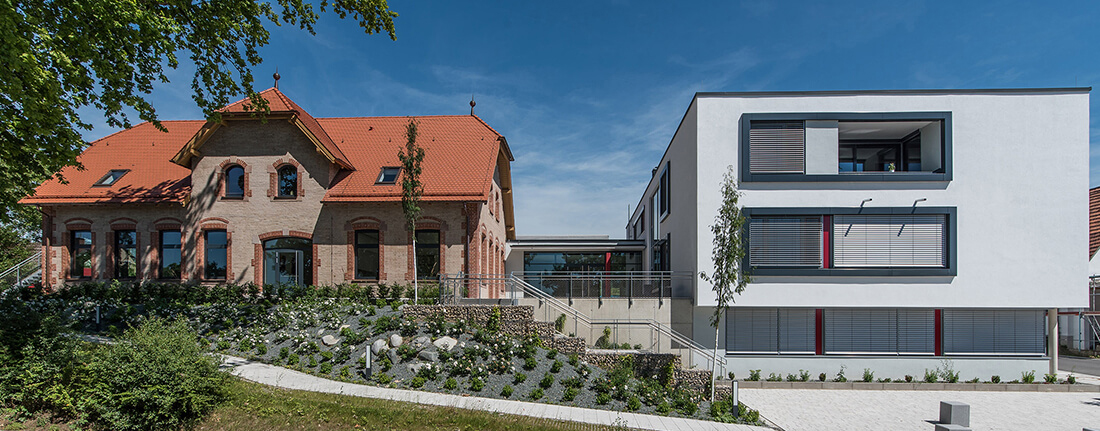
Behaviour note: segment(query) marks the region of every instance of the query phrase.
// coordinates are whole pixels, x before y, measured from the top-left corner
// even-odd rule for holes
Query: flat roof
[[[1093,87],[1053,87],[1051,88],[1000,88],[978,89],[895,89],[873,90],[824,90],[802,91],[764,91],[732,92],[696,92],[695,97],[786,97],[809,96],[837,96],[860,95],[942,95],[965,94],[1031,94],[1042,93],[1046,94],[1055,93],[1089,93]]]

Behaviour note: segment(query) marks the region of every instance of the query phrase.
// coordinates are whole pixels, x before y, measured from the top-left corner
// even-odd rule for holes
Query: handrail
[[[22,286],[26,280],[34,276],[36,272],[40,271],[41,267],[41,262],[42,252],[38,251],[29,257],[0,273],[0,284],[8,285],[6,280],[14,275],[14,279],[10,284],[13,286]],[[25,270],[23,268],[29,264],[32,264]]]
[[[670,327],[653,319],[592,319],[574,308],[567,305],[523,280],[523,279],[511,274],[512,282],[521,286],[525,294],[529,293],[533,296],[552,304],[556,307],[573,315],[575,321],[583,322],[591,329],[593,325],[606,324],[644,324],[649,326],[651,330],[667,335],[671,340],[687,347],[694,354],[698,354],[712,364],[716,359],[713,353],[693,340],[681,334]]]
[[[36,252],[36,253],[6,270],[0,273],[0,277],[3,277],[15,272],[24,265],[30,262],[40,259],[42,255],[41,251]]]

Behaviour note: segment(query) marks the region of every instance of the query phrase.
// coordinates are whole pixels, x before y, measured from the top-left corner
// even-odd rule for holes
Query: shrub
[[[327,375],[331,373],[333,366],[334,365],[330,362],[326,362],[320,365],[319,372],[326,375]]]
[[[559,360],[555,360],[551,367],[551,371],[552,373],[556,373],[560,372],[564,364]]]
[[[567,379],[562,380],[561,383],[564,386],[568,388],[574,388],[579,389],[584,386],[584,380],[579,376],[574,376],[574,377]]]
[[[523,383],[526,379],[527,377],[524,373],[518,372],[514,374],[514,376],[513,383],[517,385]]]
[[[670,413],[671,409],[671,405],[666,401],[662,401],[661,403],[656,406],[656,412],[662,415],[667,415]]]
[[[412,359],[417,355],[418,351],[411,346],[407,344],[403,344],[397,348],[396,353],[401,357],[402,361],[408,361]]]
[[[574,367],[577,367],[579,363],[579,358],[577,354],[570,354],[568,358],[568,364]]]
[[[1057,383],[1057,374],[1052,373],[1048,373],[1044,375],[1045,384],[1046,383],[1050,384],[1054,383]]]
[[[559,353],[557,349],[552,349],[547,352],[546,357],[548,359],[555,359],[558,354]]]
[[[486,330],[495,333],[500,331],[501,321],[501,312],[499,307],[493,307],[488,318],[486,322]]]
[[[991,383],[1000,383],[1001,381],[1001,379],[999,375],[993,375],[991,378]]]
[[[217,343],[217,348],[219,351],[223,351],[227,350],[231,347],[230,343],[226,340],[219,340]]]
[[[308,367],[310,368],[314,368],[318,365],[317,361],[315,357],[311,355],[309,355]]]
[[[532,370],[537,367],[537,361],[533,358],[530,357],[525,359],[524,365],[524,369],[528,370]]]
[[[905,382],[910,383],[913,381],[914,377],[911,375],[905,375],[905,379],[904,377]]]
[[[1072,374],[1067,376],[1066,383],[1071,385],[1076,384],[1076,378]]]
[[[730,371],[729,373],[728,371],[728,376],[729,380],[735,380],[735,378],[736,374],[732,371]]]
[[[631,349],[631,345],[629,343],[623,342],[619,347],[620,349],[625,350]]]
[[[611,399],[611,397],[610,393],[609,393],[603,392],[605,393],[598,393],[596,397],[596,400],[597,404],[601,405],[605,405],[609,403]]]
[[[798,377],[794,374],[792,373],[788,373],[786,377],[786,381],[791,382],[797,381]]]
[[[712,402],[709,408],[709,413],[711,417],[720,418],[727,416],[732,417],[734,412],[733,409],[733,402],[729,397],[721,400]]]
[[[350,366],[343,366],[340,370],[339,374],[340,376],[341,377],[346,379],[350,377]]]
[[[470,379],[470,390],[476,392],[480,392],[484,388],[485,384],[480,378],[474,377]]]
[[[641,408],[641,404],[640,399],[636,396],[631,396],[627,404],[627,410],[631,411],[635,411]]]
[[[430,364],[426,364],[419,368],[417,372],[417,376],[423,378],[427,380],[435,380],[438,376],[438,369]]]
[[[409,382],[410,387],[415,388],[422,388],[425,382],[425,379],[421,377],[415,377]]]
[[[212,410],[228,396],[228,374],[218,370],[219,360],[204,354],[202,347],[196,342],[198,335],[182,320],[170,322],[154,318],[124,333],[118,343],[93,349],[87,364],[87,380],[94,383],[80,401],[81,406],[87,410],[91,421],[107,429],[126,430],[175,429],[189,426]]]
[[[819,381],[824,382],[827,378],[827,374],[825,373],[820,373],[818,377],[818,379]]]
[[[557,332],[562,332],[564,329],[565,324],[566,320],[566,315],[564,314],[560,314],[558,318],[555,320],[554,325]]]
[[[506,385],[502,388],[501,395],[505,398],[509,398],[513,393],[513,389],[511,385]]]
[[[749,370],[750,375],[747,381],[759,381],[760,379],[760,375],[761,371],[762,370],[759,369],[755,370]]]
[[[537,400],[541,399],[544,395],[544,392],[542,388],[536,388],[530,393],[529,397],[533,400]]]
[[[667,389],[671,388],[674,382],[675,378],[675,367],[672,361],[668,361],[661,369],[658,379],[661,385]],[[730,372],[731,380],[734,373]]]
[[[451,377],[449,377],[445,382],[443,386],[443,388],[449,390],[453,390],[457,388],[457,382],[455,378]]]
[[[286,363],[289,366],[294,366],[298,365],[300,360],[297,354],[293,353],[290,353],[287,358]]]
[[[1021,379],[1023,383],[1033,383],[1035,378],[1035,372],[1033,369],[1032,371],[1026,372],[1022,372],[1022,377]]]
[[[545,389],[549,389],[553,385],[554,381],[554,377],[550,373],[546,373],[539,383],[540,387]]]
[[[778,375],[775,373],[770,373],[768,378],[766,380],[770,382],[777,382],[782,380],[782,377]]]
[[[809,371],[800,369],[799,380],[799,381],[803,382],[807,382],[809,379],[810,375]]]
[[[927,369],[926,369],[924,373],[924,376],[923,381],[926,383],[933,383],[937,381],[937,374],[935,371],[931,371]]]
[[[578,389],[570,387],[565,390],[562,397],[562,401],[565,402],[573,401],[578,393]]]
[[[386,355],[381,355],[378,361],[380,367],[383,372],[388,372],[392,368],[393,364],[391,359]]]
[[[261,343],[256,346],[256,348],[257,354],[263,356],[261,355],[266,355],[267,351],[267,347],[265,343]]]
[[[284,361],[288,358],[289,354],[289,349],[286,347],[282,347],[279,352],[279,356],[280,360],[284,360]]]
[[[687,396],[681,395],[677,396],[673,403],[673,408],[677,411],[687,416],[693,416],[697,411],[698,405],[694,402]]]
[[[417,322],[404,322],[399,324],[399,330],[400,334],[404,337],[411,337],[416,335],[419,330]]]
[[[330,351],[324,351],[320,352],[320,354],[322,361],[332,361],[333,357],[333,353]]]
[[[874,380],[874,372],[869,369],[870,368],[865,368],[863,372],[862,382],[873,382]]]

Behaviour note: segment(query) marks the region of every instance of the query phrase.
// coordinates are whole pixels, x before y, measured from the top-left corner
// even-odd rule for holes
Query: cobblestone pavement
[[[971,405],[970,422],[971,430],[1065,430],[1078,431],[1085,427],[1100,428],[1100,393],[983,392],[935,391],[899,391],[784,389],[741,389],[740,401],[762,412],[760,413],[786,431],[864,430],[919,431],[932,431],[938,417],[939,401],[958,401]]]

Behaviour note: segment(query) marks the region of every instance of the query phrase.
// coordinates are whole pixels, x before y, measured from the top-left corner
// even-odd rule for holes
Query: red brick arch
[[[344,278],[347,282],[355,280],[355,230],[378,230],[379,270],[379,275],[378,282],[382,282],[386,280],[385,263],[385,233],[388,225],[383,221],[374,217],[358,217],[345,223],[345,229],[347,237],[347,247],[346,269]]]
[[[303,186],[304,180],[304,171],[300,163],[288,154],[272,163],[268,168],[269,176],[269,182],[268,197],[275,200],[278,196],[278,170],[287,165],[294,166],[297,172],[297,187],[295,199],[281,198],[277,198],[280,200],[301,200],[304,195],[304,190]]]
[[[226,187],[225,183],[226,177],[226,170],[233,165],[241,166],[244,170],[243,174],[244,190],[243,198],[228,198],[231,200],[238,200],[242,199],[246,202],[252,195],[252,191],[250,185],[250,177],[252,169],[246,162],[234,156],[232,156],[220,163],[217,175],[217,182],[218,188],[216,194],[219,200],[226,199],[225,194]]]

